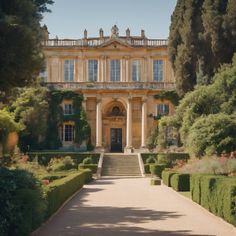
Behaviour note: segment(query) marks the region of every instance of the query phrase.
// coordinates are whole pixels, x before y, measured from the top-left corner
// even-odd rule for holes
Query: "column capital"
[[[148,97],[144,96],[141,98],[142,103],[146,103],[147,102],[147,98]]]
[[[131,57],[129,55],[125,55],[121,58],[124,59],[129,60]]]

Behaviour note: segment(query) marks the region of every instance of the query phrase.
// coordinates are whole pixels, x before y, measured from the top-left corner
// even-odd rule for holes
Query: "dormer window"
[[[70,103],[66,104],[64,104],[64,110],[63,108],[64,112],[64,115],[72,115],[73,113],[73,105]]]

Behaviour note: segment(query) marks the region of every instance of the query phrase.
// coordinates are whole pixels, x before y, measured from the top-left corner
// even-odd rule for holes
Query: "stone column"
[[[144,148],[146,147],[146,138],[147,122],[147,103],[146,99],[142,99],[142,113],[141,128],[141,147]]]
[[[127,83],[128,81],[129,83],[130,77],[130,57],[128,56],[127,55],[125,59],[127,60],[125,60],[126,68],[125,67],[126,73],[126,77],[125,75],[126,79],[125,77]]]
[[[126,131],[126,145],[125,152],[132,152],[132,102],[131,98],[128,98],[127,101],[127,114]]]
[[[101,103],[101,99],[99,99],[97,100],[96,109],[96,148],[101,148],[102,146],[102,118]]]

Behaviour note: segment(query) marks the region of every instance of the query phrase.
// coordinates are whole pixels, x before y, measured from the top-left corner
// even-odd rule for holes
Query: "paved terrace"
[[[199,235],[211,236],[215,235],[220,236],[232,236],[236,235],[236,228],[210,213],[190,200],[182,196],[166,186],[149,186],[150,179],[146,178],[104,178],[87,185],[68,202],[59,212],[34,235],[45,236],[65,236],[69,235],[84,236],[118,236],[130,235],[137,236],[141,235],[170,236]]]

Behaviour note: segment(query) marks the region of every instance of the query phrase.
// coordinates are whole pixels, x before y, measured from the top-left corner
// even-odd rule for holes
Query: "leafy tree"
[[[195,84],[208,84],[212,82],[211,78],[222,63],[229,63],[232,59],[233,55],[236,50],[236,6],[234,0],[178,0],[176,7],[171,19],[168,52],[169,50],[169,57],[172,64],[177,82],[177,91],[180,96],[182,96],[187,92],[193,90]]]
[[[222,114],[226,116],[234,115],[236,108],[236,53],[231,64],[227,64],[222,66],[218,73],[216,73],[213,79],[213,84],[209,85],[199,86],[193,91],[186,94],[176,109],[176,112],[174,116],[166,118],[162,118],[160,121],[158,144],[162,146],[166,145],[165,141],[166,139],[164,130],[165,131],[167,127],[172,127],[175,133],[179,133],[183,144],[192,152],[196,153],[198,155],[205,153],[210,153],[210,151],[203,149],[206,148],[196,142],[192,141],[190,146],[188,141],[191,135],[192,140],[196,140],[198,134],[200,138],[198,142],[206,143],[209,138],[208,135],[213,137],[213,133],[221,132],[222,136],[221,135],[222,140],[226,140],[224,135],[228,132],[224,132],[217,129],[208,133],[202,130],[202,134],[196,130],[198,127],[200,131],[200,125],[196,125],[197,121],[201,123],[208,122],[210,128],[211,123],[207,119],[210,117],[214,118],[214,115],[221,114],[219,119],[223,119]],[[226,144],[222,148],[214,147],[213,151],[226,150],[231,151],[230,145]],[[198,150],[199,145],[203,148],[199,151],[193,151]],[[219,143],[219,138],[214,141]],[[233,125],[228,122],[230,127]]]
[[[7,143],[6,143],[8,135],[11,132],[17,132],[21,129],[23,128],[19,123],[15,122],[14,118],[14,114],[11,113],[4,109],[3,109],[1,110],[0,111],[0,144],[2,143],[3,150],[2,150],[5,155],[8,151]],[[1,157],[1,152],[0,155]]]
[[[210,155],[215,154],[228,153],[236,149],[236,116],[234,115],[229,116],[229,115],[222,113],[211,115],[205,117],[203,116],[195,121],[190,130],[186,144],[189,151],[196,156]]]
[[[42,18],[42,13],[49,11],[46,4],[52,4],[53,0],[0,0],[0,52],[0,91],[7,91],[13,87],[21,87],[30,84],[39,73],[43,65],[43,56],[41,52],[40,43],[41,37],[40,22]]]
[[[20,146],[23,151],[27,151],[27,147],[33,148],[39,148],[43,142],[45,138],[47,129],[48,107],[48,102],[47,100],[48,96],[48,92],[46,88],[36,85],[33,87],[21,89],[21,94],[11,106],[10,108],[14,113],[16,121],[21,123],[25,127],[20,133]]]

